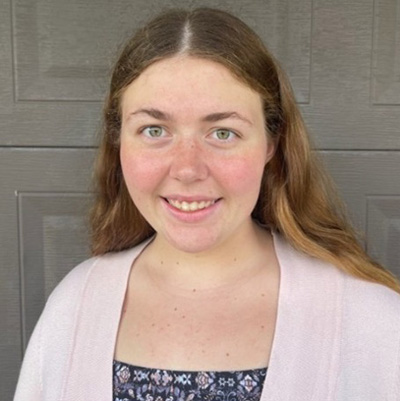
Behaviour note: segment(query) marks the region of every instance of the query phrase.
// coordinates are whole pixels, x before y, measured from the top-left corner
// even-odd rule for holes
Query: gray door
[[[1,242],[0,255],[0,392],[2,399],[8,400],[12,397],[24,348],[48,294],[67,271],[88,255],[86,215],[90,197],[90,174],[100,120],[101,100],[105,92],[107,77],[117,44],[153,13],[165,6],[217,6],[234,11],[259,33],[287,69],[311,133],[348,206],[352,218],[357,227],[366,232],[365,245],[368,251],[400,276],[400,0],[279,0],[203,1],[121,0],[117,2],[73,0],[1,0],[0,5],[0,235]]]

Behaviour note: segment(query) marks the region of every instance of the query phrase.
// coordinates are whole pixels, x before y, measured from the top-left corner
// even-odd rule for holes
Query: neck
[[[216,247],[200,253],[187,253],[172,246],[163,238],[158,235],[145,251],[142,260],[144,266],[152,278],[161,284],[185,291],[211,290],[232,285],[254,275],[258,269],[263,269],[274,252],[271,235],[264,229],[252,222],[246,233],[241,232],[236,238],[232,238]]]

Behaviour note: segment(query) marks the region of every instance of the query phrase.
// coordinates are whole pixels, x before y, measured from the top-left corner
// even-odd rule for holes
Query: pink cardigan
[[[277,323],[271,356],[261,401],[400,401],[400,295],[383,286],[365,282],[346,275],[334,267],[295,251],[283,238],[275,234],[274,243],[281,270],[281,277]],[[145,246],[147,242],[132,249],[87,260],[71,271],[52,294],[30,340],[21,371],[14,401],[76,401],[85,400],[112,401],[112,364],[117,331],[131,264]]]

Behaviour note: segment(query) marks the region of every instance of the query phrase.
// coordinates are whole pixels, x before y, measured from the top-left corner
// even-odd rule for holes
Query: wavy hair
[[[206,8],[199,8],[194,10],[170,10],[158,16],[137,32],[125,45],[113,70],[109,91],[104,107],[102,137],[95,171],[96,199],[91,215],[92,237],[92,253],[96,255],[125,249],[137,245],[155,232],[140,213],[130,198],[122,173],[119,156],[119,139],[121,124],[121,97],[124,91],[148,66],[157,61],[180,54],[204,58],[220,63],[230,70],[237,78],[259,93],[262,97],[267,133],[276,144],[276,153],[265,168],[258,200],[251,216],[261,224],[280,233],[297,249],[309,255],[329,262],[353,276],[387,286],[400,293],[400,283],[392,274],[370,258],[362,249],[345,215],[344,208],[331,182],[311,148],[310,140],[294,97],[289,81],[277,62],[254,32],[238,18],[221,10]]]

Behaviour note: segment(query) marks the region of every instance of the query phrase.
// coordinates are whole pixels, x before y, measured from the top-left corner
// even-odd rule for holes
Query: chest
[[[276,319],[278,294],[278,281],[273,282],[265,276],[218,292],[196,292],[188,293],[183,296],[150,288],[137,283],[130,288],[121,319],[114,358],[141,366],[151,366],[182,370],[228,370],[247,369],[267,366],[272,345]]]

